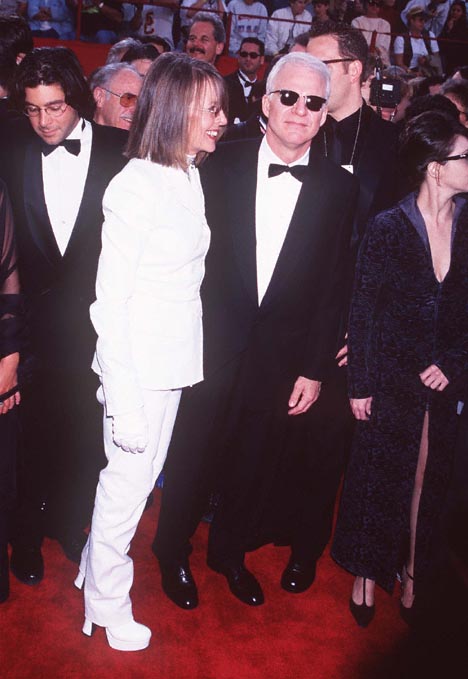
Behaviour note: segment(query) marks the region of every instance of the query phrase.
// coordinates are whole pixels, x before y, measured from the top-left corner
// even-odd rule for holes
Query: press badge
[[[354,173],[354,166],[351,164],[344,164],[340,166],[352,174]]]

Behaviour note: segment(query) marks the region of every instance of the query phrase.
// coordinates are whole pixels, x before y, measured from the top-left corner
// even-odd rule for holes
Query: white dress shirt
[[[86,179],[88,172],[92,141],[92,127],[90,122],[80,119],[72,132],[68,135],[67,139],[79,139],[81,143],[81,149],[78,156],[73,155],[62,146],[59,146],[47,156],[42,155],[42,165],[44,192],[46,205],[50,221],[57,244],[62,255],[64,254],[71,236],[81,203]]]
[[[268,170],[271,163],[286,165],[283,161],[275,155],[264,137],[260,147],[258,159],[256,205],[256,253],[258,300],[260,305],[270,282],[278,258],[286,236],[302,185],[300,181],[296,179],[288,172],[284,172],[274,177],[268,178]],[[304,156],[290,165],[308,165],[309,149]]]

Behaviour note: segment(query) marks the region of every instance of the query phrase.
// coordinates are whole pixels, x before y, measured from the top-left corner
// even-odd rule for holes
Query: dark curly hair
[[[78,60],[73,51],[65,47],[41,47],[33,50],[23,59],[17,70],[12,96],[14,105],[17,110],[21,111],[24,106],[26,88],[34,88],[40,85],[48,85],[59,84],[63,91],[66,103],[82,117],[92,120],[95,106],[93,97]]]

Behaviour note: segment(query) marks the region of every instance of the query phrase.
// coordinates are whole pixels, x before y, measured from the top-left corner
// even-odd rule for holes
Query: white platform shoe
[[[110,647],[116,650],[125,651],[135,651],[142,650],[148,647],[151,639],[151,630],[146,626],[136,622],[134,619],[122,625],[109,627],[105,627],[106,636]],[[92,636],[96,625],[86,618],[82,629],[83,633],[88,636]]]

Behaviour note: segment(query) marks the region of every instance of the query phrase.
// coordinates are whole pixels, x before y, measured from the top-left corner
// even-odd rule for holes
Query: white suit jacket
[[[202,312],[199,292],[204,273],[204,259],[209,246],[210,234],[205,217],[203,195],[197,169],[186,171],[159,165],[148,160],[132,159],[108,186],[103,200],[104,222],[96,288],[97,299],[91,307],[91,318],[98,336],[93,368],[100,376],[103,385],[107,415],[112,416],[135,410],[143,405],[141,389],[168,390],[191,385],[203,379],[202,360]]]

